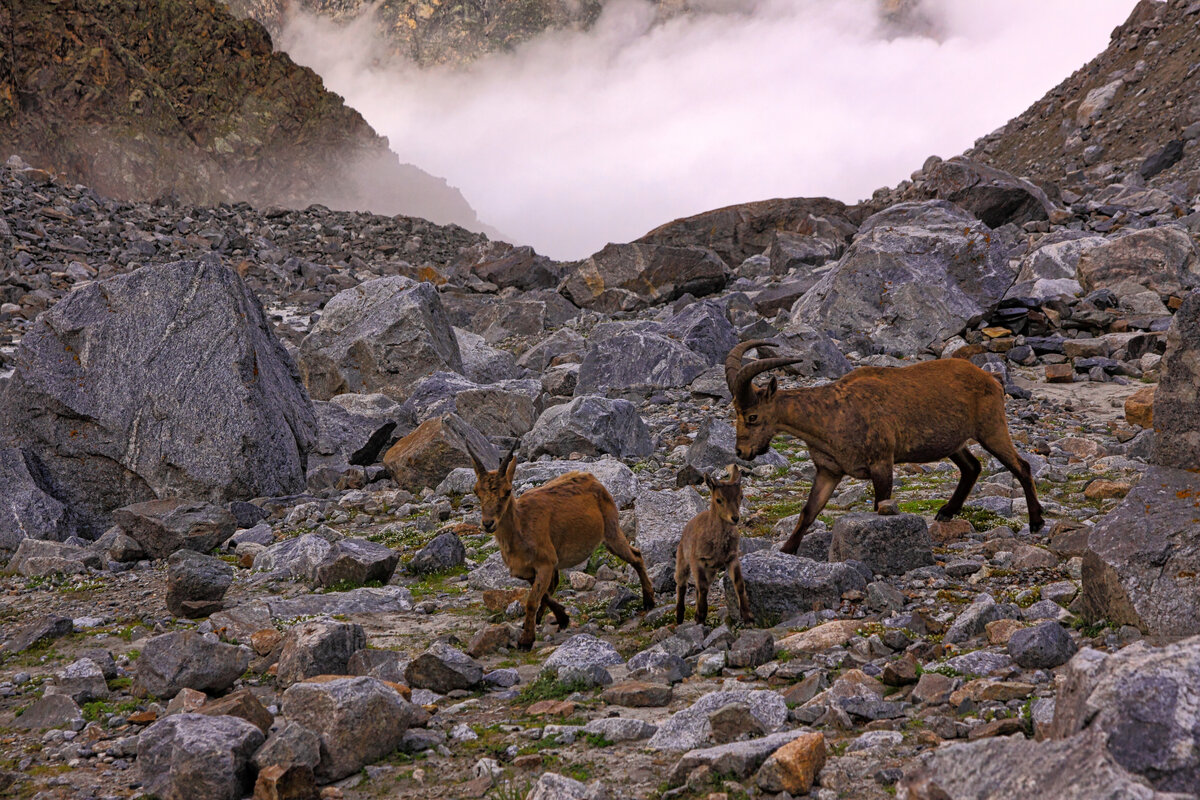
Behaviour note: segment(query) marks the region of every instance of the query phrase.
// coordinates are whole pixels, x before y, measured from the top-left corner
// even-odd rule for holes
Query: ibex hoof
[[[1031,518],[1029,523],[1030,531],[1035,533],[1041,530],[1045,525],[1045,521],[1040,518],[1036,520],[1032,519]]]
[[[518,650],[525,651],[529,651],[532,649],[533,641],[531,638],[529,641],[522,639],[518,641],[517,646]]]
[[[945,522],[951,520],[954,515],[950,513],[943,511],[939,511],[935,516],[935,521],[941,522]]]
[[[569,627],[570,623],[570,618],[566,614],[561,617],[556,617],[556,622],[558,626],[560,632],[565,629]]]

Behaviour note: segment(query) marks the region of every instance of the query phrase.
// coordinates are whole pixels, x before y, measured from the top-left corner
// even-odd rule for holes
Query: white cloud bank
[[[745,13],[696,15],[653,26],[654,10],[642,0],[622,0],[609,6],[590,33],[550,33],[510,53],[482,58],[466,70],[422,69],[384,57],[369,19],[342,28],[329,21],[294,13],[277,43],[298,62],[312,67],[409,161],[459,187],[485,222],[555,258],[581,258],[611,241],[628,241],[674,218],[734,203],[773,197],[825,195],[852,202],[905,178],[931,154],[954,155],[1020,112],[1106,46],[1111,29],[1125,20],[1135,0],[925,0],[925,10],[942,28],[941,41],[915,36],[888,39],[880,35],[874,0],[736,0]]]

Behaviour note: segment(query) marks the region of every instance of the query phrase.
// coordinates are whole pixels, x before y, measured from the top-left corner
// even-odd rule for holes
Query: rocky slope
[[[222,3],[145,0],[46,2],[42,0],[0,3],[0,141],[5,152],[19,152],[36,165],[87,184],[112,197],[132,200],[171,195],[196,204],[240,201],[297,208],[318,202],[334,208],[370,208],[382,214],[405,213],[479,229],[481,224],[461,194],[442,181],[400,161],[357,113],[324,88],[319,77],[272,49],[268,35],[258,24],[233,18]]]
[[[1200,64],[1200,42],[1194,34],[1200,22],[1200,5],[1182,0],[1141,0],[1127,22],[1115,29],[1109,47],[1006,126],[980,140],[967,155],[1021,176],[1057,182],[1077,195],[1088,194],[1111,183],[1139,184],[1144,180],[1149,186],[1191,198],[1200,192]]]

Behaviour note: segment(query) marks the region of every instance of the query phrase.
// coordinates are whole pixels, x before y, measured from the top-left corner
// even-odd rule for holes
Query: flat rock
[[[867,564],[876,574],[899,575],[916,568],[933,564],[932,542],[925,519],[915,514],[901,514],[890,516],[862,513],[842,515],[833,525],[829,556],[830,561],[856,560]]]
[[[647,747],[653,750],[665,750],[682,751],[695,749],[707,743],[711,734],[711,725],[708,718],[711,713],[732,703],[744,703],[766,732],[775,732],[783,728],[787,720],[787,705],[777,692],[762,690],[715,691],[703,696],[690,706],[678,712],[663,723],[647,743]]]
[[[208,693],[222,693],[246,672],[252,654],[249,649],[212,640],[194,630],[163,634],[145,640],[137,661],[133,688],[135,693],[169,699],[185,687]]]
[[[755,618],[761,621],[782,620],[796,614],[814,610],[814,603],[829,608],[838,607],[844,592],[865,590],[867,582],[859,571],[845,563],[822,563],[772,550],[759,550],[741,558],[745,586]],[[726,575],[725,588],[727,595],[734,590]]]

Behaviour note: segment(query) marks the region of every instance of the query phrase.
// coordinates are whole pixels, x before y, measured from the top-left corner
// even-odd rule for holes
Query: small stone
[[[471,657],[443,642],[435,642],[430,648],[409,663],[405,673],[409,685],[415,688],[429,689],[442,694],[458,689],[469,689],[479,684],[483,676],[483,668]]]
[[[1015,632],[1008,641],[1007,648],[1014,661],[1020,666],[1031,669],[1049,669],[1066,663],[1077,650],[1077,646],[1066,630],[1057,621],[1046,621],[1035,626]]]
[[[366,636],[362,626],[356,623],[348,623],[315,620],[298,624],[290,629],[284,637],[278,665],[277,679],[285,686],[310,677],[326,674],[346,674],[348,661],[354,653],[366,647]]]
[[[995,646],[1001,646],[1006,645],[1011,637],[1015,632],[1024,628],[1024,624],[1020,620],[1006,619],[1000,619],[988,623],[985,627],[989,644]]]
[[[1098,479],[1089,484],[1084,491],[1084,496],[1088,499],[1094,500],[1117,499],[1125,497],[1131,490],[1131,483]]]
[[[253,800],[316,800],[320,794],[312,768],[302,764],[289,764],[287,765],[272,765],[260,771],[254,789]]]
[[[805,795],[810,791],[826,760],[825,740],[823,733],[802,733],[796,738],[781,747],[768,757],[756,775],[755,780],[758,786],[765,791],[774,793],[785,792],[795,796]]]
[[[977,726],[971,729],[967,737],[971,741],[998,736],[1006,736],[1021,732],[1022,724],[1019,719],[1010,717],[993,720]]]
[[[765,734],[766,730],[760,721],[752,714],[749,705],[735,701],[708,714],[708,721],[711,727],[711,738],[714,743],[719,745],[733,742],[745,737],[756,737]]]
[[[575,702],[558,700],[543,700],[531,704],[526,710],[527,716],[552,716],[567,717],[574,713],[576,706]]]
[[[627,707],[660,707],[667,706],[672,699],[673,691],[671,685],[636,681],[629,681],[612,685],[602,692],[601,699],[609,704]]]
[[[731,646],[726,655],[726,664],[730,667],[755,667],[769,662],[775,659],[775,644],[773,636],[767,631],[750,630],[743,633]]]
[[[1153,426],[1153,406],[1156,386],[1148,386],[1140,389],[1125,399],[1124,411],[1125,419],[1130,423],[1150,430]]]
[[[1070,383],[1074,382],[1074,367],[1069,363],[1063,364],[1047,364],[1044,369],[1045,379],[1047,383]]]

